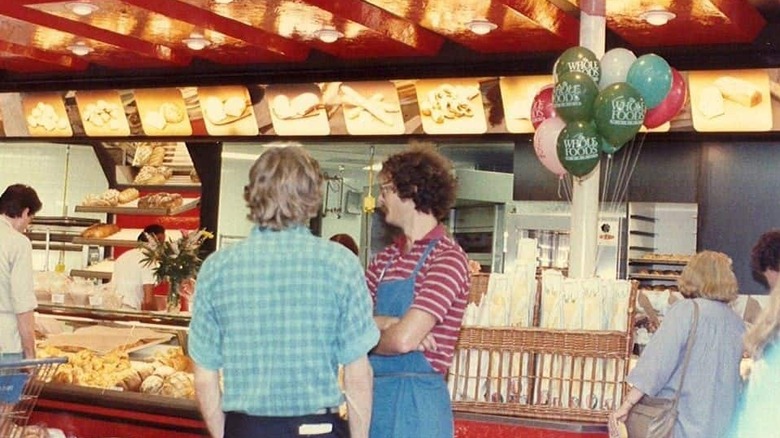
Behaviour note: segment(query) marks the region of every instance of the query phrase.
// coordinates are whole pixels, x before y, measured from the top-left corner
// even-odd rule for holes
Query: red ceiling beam
[[[282,55],[290,61],[303,61],[308,57],[309,48],[302,44],[262,30],[240,22],[178,0],[122,0],[123,2],[163,15],[229,36],[246,42],[251,45],[273,53],[278,56]]]
[[[83,60],[71,56],[48,52],[32,47],[21,45],[6,41],[0,40],[0,52],[36,61],[36,63],[44,64],[75,70],[84,70],[88,67],[88,63]]]
[[[434,55],[438,52],[445,40],[443,37],[418,25],[417,23],[398,17],[379,7],[359,0],[305,0],[305,2],[321,9],[327,11],[340,18],[355,22],[395,40],[423,55]]]
[[[503,4],[525,16],[539,25],[539,27],[549,32],[551,36],[557,38],[566,45],[575,45],[579,44],[579,37],[580,21],[551,2],[534,0],[502,0]]]
[[[81,37],[103,42],[148,57],[176,65],[188,65],[192,58],[184,52],[174,50],[169,47],[151,43],[146,41],[123,35],[90,25],[49,14],[9,1],[2,1],[0,5],[0,14],[39,26],[50,28]]]

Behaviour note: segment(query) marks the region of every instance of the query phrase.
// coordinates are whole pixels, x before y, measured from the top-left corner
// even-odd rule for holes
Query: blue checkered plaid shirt
[[[350,363],[366,353],[378,342],[379,334],[372,317],[372,305],[362,269],[357,258],[343,246],[312,235],[306,227],[296,227],[281,231],[254,229],[246,239],[213,254],[205,260],[198,278],[193,314],[189,331],[189,354],[198,365],[207,369],[222,370],[224,382],[223,410],[263,416],[297,416],[312,413],[324,407],[337,406],[343,399],[337,380],[338,365]]]

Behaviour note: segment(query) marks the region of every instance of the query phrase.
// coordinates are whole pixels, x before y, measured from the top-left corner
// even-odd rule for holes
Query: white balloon
[[[625,82],[630,67],[637,58],[633,52],[624,48],[616,48],[608,51],[601,57],[601,77],[599,83],[599,89],[604,89],[612,84],[620,82]]]

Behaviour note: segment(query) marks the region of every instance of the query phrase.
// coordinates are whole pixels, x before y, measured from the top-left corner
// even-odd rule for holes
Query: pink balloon
[[[661,103],[656,107],[647,110],[643,124],[645,127],[650,129],[655,128],[671,120],[678,114],[685,104],[687,95],[687,88],[683,77],[676,69],[672,68],[672,83],[670,91]]]
[[[535,130],[544,120],[557,116],[553,104],[553,94],[554,84],[548,84],[538,91],[533,100],[531,111],[531,122]]]
[[[565,128],[566,124],[560,117],[555,116],[547,119],[541,122],[534,135],[534,147],[536,155],[544,166],[551,172],[560,177],[568,173],[559,160],[557,152],[557,141],[561,131]]]

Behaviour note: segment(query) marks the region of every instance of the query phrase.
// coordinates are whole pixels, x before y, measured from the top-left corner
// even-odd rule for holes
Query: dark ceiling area
[[[560,52],[578,43],[582,0],[225,0],[13,0],[0,3],[0,90],[12,91],[253,83],[504,75],[548,73]],[[780,67],[780,2],[776,0],[608,0],[606,6],[607,48],[626,47],[637,54],[658,53],[679,70]],[[676,16],[664,26],[649,25],[640,15],[653,6],[662,7]],[[487,22],[496,28],[481,36],[475,26]]]

